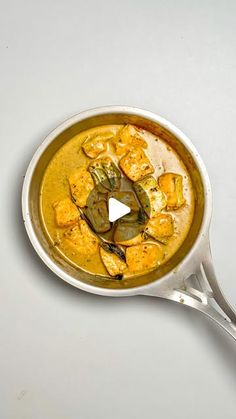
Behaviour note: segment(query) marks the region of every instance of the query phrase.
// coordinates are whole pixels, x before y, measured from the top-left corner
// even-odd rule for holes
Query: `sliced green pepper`
[[[88,199],[87,201],[87,205],[84,209],[84,213],[85,215],[89,220],[94,230],[98,233],[102,233],[106,232],[110,230],[111,226],[109,219],[107,204],[107,198],[105,194],[103,194],[99,193],[95,188],[90,194]]]
[[[120,182],[121,176],[120,172],[112,160],[108,157],[103,157],[105,158],[98,159],[89,165],[89,170],[97,187],[100,192],[105,192],[112,191],[116,190],[120,188]]]

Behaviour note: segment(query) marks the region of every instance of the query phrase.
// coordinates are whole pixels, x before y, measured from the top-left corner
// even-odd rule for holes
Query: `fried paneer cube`
[[[67,242],[71,245],[76,252],[82,255],[90,256],[96,253],[98,249],[98,240],[94,233],[91,230],[85,221],[81,219],[77,224],[65,232],[64,237]]]
[[[155,216],[155,218],[151,218],[148,222],[146,226],[145,231],[148,235],[159,241],[163,242],[174,234],[174,223],[173,218],[171,214],[161,213],[160,213]]]
[[[109,274],[109,275],[113,276],[122,275],[127,268],[127,267],[126,263],[122,260],[121,261],[120,257],[115,254],[111,252],[105,251],[101,246],[100,249],[100,255],[103,262]]]
[[[125,156],[120,159],[119,165],[127,177],[131,180],[135,182],[142,178],[143,177],[154,172],[154,169],[151,163],[145,153],[142,149],[141,147],[136,147],[138,148],[131,149]]]
[[[68,227],[76,223],[80,218],[80,214],[78,209],[74,203],[72,202],[70,198],[65,198],[64,200],[58,201],[53,204],[53,207],[55,212],[55,216],[56,222],[59,227]]]
[[[140,147],[147,148],[147,142],[144,140],[143,135],[143,130],[133,125],[128,124],[123,127],[122,127],[117,136],[114,142],[115,149],[117,155],[121,155],[127,153],[131,148],[132,147]]]
[[[68,177],[72,196],[74,201],[78,206],[83,208],[86,204],[89,195],[93,189],[94,187],[94,183],[91,174],[83,167],[81,167],[77,169]]]
[[[185,202],[185,199],[183,193],[183,180],[181,175],[174,173],[163,173],[158,179],[158,183],[160,188],[165,195],[167,199],[167,208],[170,209],[177,209],[182,206]]]
[[[101,153],[107,150],[107,143],[109,139],[110,139],[114,136],[113,133],[109,132],[103,132],[105,133],[96,134],[91,137],[87,138],[82,145],[82,148],[86,155],[91,158],[96,158]]]
[[[163,254],[162,250],[160,246],[156,244],[147,243],[143,243],[138,245],[132,246],[127,248],[126,253],[126,261],[128,268],[129,273],[136,273],[141,272],[152,269],[158,267],[163,258]]]
[[[166,207],[166,198],[162,191],[159,189],[158,184],[156,180],[153,176],[149,176],[133,184],[133,187],[144,210],[150,218],[155,217],[162,209]]]

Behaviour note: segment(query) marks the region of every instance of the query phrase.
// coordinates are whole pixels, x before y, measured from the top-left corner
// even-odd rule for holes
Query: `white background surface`
[[[124,104],[137,106],[159,113],[174,123],[190,137],[205,161],[213,185],[214,209],[211,232],[212,251],[219,279],[228,298],[236,306],[236,259],[235,255],[236,215],[235,161],[236,155],[236,1],[141,0],[131,1],[46,1],[0,0],[0,70],[1,212],[0,340],[0,419],[74,419],[213,418],[236,419],[236,344],[230,337],[202,316],[183,307],[152,298],[109,299],[86,294],[63,283],[47,270],[31,248],[22,225],[20,199],[23,176],[32,154],[45,135],[59,123],[73,114],[91,107],[110,104]]]

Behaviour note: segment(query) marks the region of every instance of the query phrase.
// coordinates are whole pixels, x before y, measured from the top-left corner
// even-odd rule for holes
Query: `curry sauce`
[[[92,274],[110,276],[120,279],[150,271],[167,262],[178,250],[187,236],[193,219],[194,209],[194,195],[190,176],[180,157],[170,145],[160,138],[147,131],[131,125],[103,125],[81,132],[62,146],[52,158],[45,171],[40,192],[40,208],[43,225],[49,240],[69,263]],[[131,214],[113,225],[108,219],[108,198],[112,196],[131,207]]]

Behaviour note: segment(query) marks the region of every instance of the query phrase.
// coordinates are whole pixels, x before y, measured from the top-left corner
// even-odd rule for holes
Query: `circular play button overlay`
[[[114,177],[112,181],[108,180],[103,177],[96,183],[94,188],[90,193],[86,205],[83,209],[83,212],[94,232],[100,235],[106,240],[119,244],[129,245],[131,240],[135,242],[135,238],[139,239],[140,235],[144,232],[147,223],[149,219],[150,208],[151,208],[148,196],[142,188],[142,186],[139,186],[139,197],[136,191],[137,185],[123,177],[120,174],[119,179]],[[140,195],[140,190],[143,193]]]

